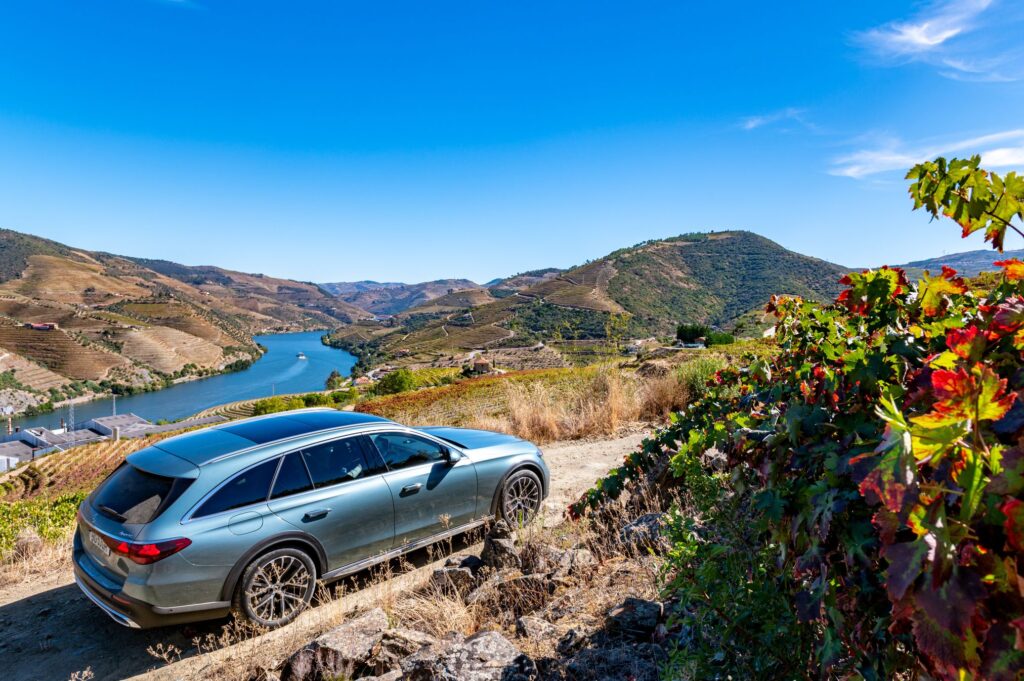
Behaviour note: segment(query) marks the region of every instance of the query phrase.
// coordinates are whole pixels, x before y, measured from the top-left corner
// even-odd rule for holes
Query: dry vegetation
[[[440,424],[499,430],[539,443],[614,434],[623,427],[639,421],[658,421],[685,405],[693,395],[699,394],[705,383],[722,364],[718,356],[696,357],[684,364],[647,376],[610,365],[580,369],[557,369],[523,372],[471,380],[447,386],[371,400],[357,406],[357,410],[380,415],[413,425],[433,425]]]

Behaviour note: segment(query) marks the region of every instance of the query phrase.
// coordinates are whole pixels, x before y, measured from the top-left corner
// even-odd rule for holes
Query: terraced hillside
[[[370,315],[310,283],[236,272],[214,267],[191,267],[165,261],[138,259],[80,249],[10,230],[0,230],[0,368],[14,372],[15,390],[24,392],[16,402],[24,404],[84,395],[122,385],[133,387],[162,387],[167,377],[208,373],[260,355],[252,336],[260,332],[335,327]],[[55,326],[50,332],[24,328],[24,324]]]
[[[18,326],[0,325],[0,348],[18,354],[42,366],[50,371],[72,379],[99,381],[109,378],[115,368],[127,368],[130,362],[114,353],[81,344],[62,330],[38,331]]]
[[[54,495],[60,495],[88,491],[100,480],[112,471],[129,454],[169,436],[169,434],[160,434],[143,438],[125,439],[118,441],[108,440],[73,448],[47,455],[0,476],[0,501],[19,501]]]
[[[676,326],[683,321],[722,326],[755,308],[763,307],[773,294],[789,294],[822,301],[839,293],[839,280],[847,268],[792,252],[749,231],[692,234],[639,244],[565,272],[544,272],[536,283],[520,290],[505,289],[498,299],[465,309],[414,308],[396,325],[364,326],[357,331],[341,328],[329,341],[376,361],[429,361],[431,356],[474,349],[521,346],[552,339],[585,340],[605,338],[609,328],[625,323],[623,334],[633,337],[673,334]],[[414,315],[423,310],[433,312],[433,317]]]
[[[463,289],[462,290],[440,296],[405,310],[402,315],[419,314],[434,314],[444,312],[452,312],[480,306],[497,300],[488,289]]]
[[[331,327],[369,316],[365,310],[331,294],[316,284],[234,271],[212,266],[189,266],[163,260],[140,258],[122,258],[191,289],[206,305],[244,318],[249,317],[253,323],[251,330],[272,328],[289,329],[305,329]]]
[[[52,388],[61,388],[70,382],[68,378],[52,371],[37,363],[31,361],[20,355],[4,350],[0,350],[0,372],[12,372],[16,380],[21,384],[31,389],[42,393],[48,391]]]

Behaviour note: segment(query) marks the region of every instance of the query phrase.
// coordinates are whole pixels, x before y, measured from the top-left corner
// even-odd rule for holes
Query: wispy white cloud
[[[1016,80],[1021,76],[1016,36],[1021,13],[1013,8],[1000,8],[999,12],[991,11],[997,0],[934,0],[909,19],[895,21],[854,34],[853,42],[882,64],[904,64],[910,62],[921,62],[934,65],[942,76],[958,80],[1001,82]]]
[[[976,25],[980,14],[991,6],[993,0],[947,0],[929,5],[913,19],[905,22],[895,21],[857,34],[856,39],[882,56],[899,57],[932,52],[951,39],[973,29]]]
[[[984,166],[992,168],[1024,168],[1024,129],[1012,129],[986,135],[938,142],[932,141],[908,144],[897,138],[887,137],[875,138],[872,144],[834,159],[829,174],[860,179],[886,172],[903,171],[920,162],[944,155],[963,153],[980,153]]]
[[[794,122],[805,128],[813,130],[817,127],[805,117],[806,110],[801,108],[789,107],[781,110],[766,114],[751,116],[742,119],[739,124],[741,128],[748,131],[780,123]]]

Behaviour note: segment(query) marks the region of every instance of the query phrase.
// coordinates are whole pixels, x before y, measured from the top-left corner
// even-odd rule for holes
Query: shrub
[[[725,345],[732,344],[735,340],[734,336],[728,333],[716,331],[712,331],[707,334],[705,338],[705,345],[708,347],[719,345]]]
[[[415,387],[415,380],[412,371],[406,368],[399,368],[387,374],[379,380],[376,386],[376,392],[383,395],[394,394],[411,390]]]
[[[713,387],[569,509],[574,516],[608,502],[639,481],[667,452],[675,478],[685,494],[671,532],[674,543],[665,574],[667,595],[679,599],[674,621],[684,635],[669,667],[685,676],[722,678],[827,676],[884,679],[916,676],[918,670],[942,679],[1018,680],[1024,665],[1024,578],[1019,574],[1024,542],[1024,409],[1016,391],[1024,388],[1024,263],[1014,259],[998,263],[1004,271],[991,288],[973,290],[948,267],[911,285],[902,271],[888,268],[847,275],[836,304],[824,306],[789,297],[771,300],[781,353],[717,372]],[[976,157],[967,161],[939,159],[911,170],[914,205],[958,220],[966,235],[979,230],[999,249],[1013,217],[1024,217],[1024,178],[986,173]]]

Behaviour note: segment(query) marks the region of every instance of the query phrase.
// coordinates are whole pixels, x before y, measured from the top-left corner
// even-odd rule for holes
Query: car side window
[[[315,485],[320,488],[358,479],[367,475],[366,466],[357,437],[350,437],[321,444],[303,450],[302,455]]]
[[[390,432],[369,434],[369,437],[377,449],[387,465],[389,470],[395,470],[423,464],[437,462],[445,460],[446,448],[432,441],[422,437],[406,433]]]
[[[271,495],[272,500],[286,496],[301,493],[314,488],[300,453],[293,452],[285,456],[276,477]]]
[[[194,518],[202,517],[238,508],[267,500],[274,475],[280,459],[275,458],[248,469],[232,478],[203,503],[193,515]]]

